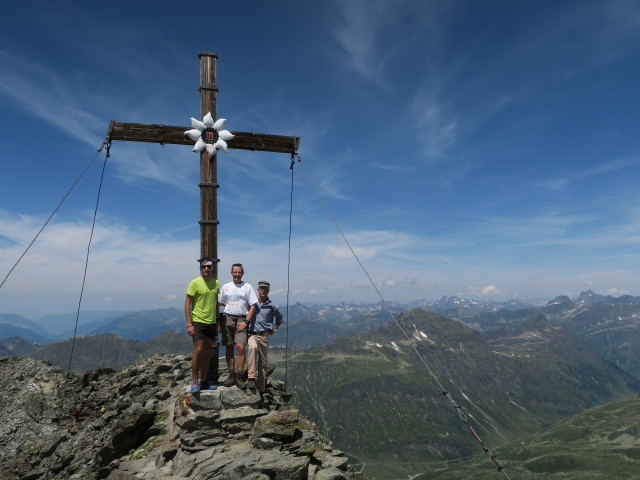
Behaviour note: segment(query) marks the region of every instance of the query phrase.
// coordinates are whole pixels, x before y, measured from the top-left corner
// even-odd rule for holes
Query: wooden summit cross
[[[213,274],[214,278],[218,278],[217,226],[219,222],[217,216],[217,151],[210,155],[206,149],[200,152],[200,187],[201,207],[200,231],[201,247],[200,258],[207,257],[214,259]],[[111,121],[107,136],[108,140],[147,142],[165,144],[193,145],[194,141],[185,135],[185,131],[189,130],[193,127],[174,126],[159,124],[146,124]],[[285,136],[247,132],[231,131],[235,138],[227,141],[228,148],[297,154],[300,138],[295,136]],[[216,95],[218,91],[216,84],[216,64],[217,54],[210,52],[200,52],[200,121],[209,112],[216,121]]]

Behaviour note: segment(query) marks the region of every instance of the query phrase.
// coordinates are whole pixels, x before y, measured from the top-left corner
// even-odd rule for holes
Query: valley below
[[[498,478],[502,476],[471,431],[475,432],[512,478],[627,478],[632,467],[640,471],[638,448],[640,440],[640,353],[640,300],[636,297],[603,297],[586,291],[575,300],[561,296],[541,306],[519,304],[483,304],[451,297],[415,309],[394,304],[314,306],[295,305],[290,307],[289,323],[272,338],[269,356],[274,380],[285,382],[293,405],[317,423],[321,430],[366,475],[380,480],[402,478]],[[105,368],[120,369],[155,354],[190,355],[193,346],[184,329],[181,311],[174,309],[157,311],[134,312],[93,322],[95,329],[73,340],[59,339],[42,344],[45,331],[34,331],[35,336],[7,336],[30,323],[0,314],[0,356],[28,356],[79,372]],[[220,359],[220,370],[227,368]]]

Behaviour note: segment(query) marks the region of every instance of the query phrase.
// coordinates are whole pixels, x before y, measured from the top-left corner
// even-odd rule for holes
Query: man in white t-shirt
[[[224,321],[222,325],[222,340],[226,350],[226,359],[229,370],[229,376],[223,385],[231,388],[234,384],[243,389],[248,385],[244,382],[243,374],[246,358],[246,350],[248,326],[255,313],[258,299],[254,289],[250,284],[242,281],[244,270],[242,264],[233,264],[231,270],[233,281],[222,285],[219,296],[219,303],[224,306]],[[234,346],[237,351],[237,362],[234,353]]]

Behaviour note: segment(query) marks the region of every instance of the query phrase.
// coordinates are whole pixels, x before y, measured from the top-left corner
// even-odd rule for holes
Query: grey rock
[[[220,392],[223,409],[232,409],[244,406],[252,406],[256,407],[261,401],[259,394],[249,389],[243,390],[235,386],[233,387],[221,387],[217,390]]]
[[[191,396],[190,407],[194,410],[214,410],[218,411],[222,409],[221,392],[219,388],[215,390],[204,391],[194,394],[187,393]]]
[[[301,436],[287,445],[287,450],[301,454],[312,455],[315,451],[323,445],[323,440],[318,433],[318,432],[310,430],[303,430]]]
[[[268,450],[271,449],[278,449],[282,446],[282,442],[269,438],[265,437],[261,437],[255,438],[255,437],[251,439],[252,445],[256,448]]]
[[[242,390],[234,386],[192,395],[185,389],[190,373],[190,356],[158,355],[131,365],[118,372],[108,369],[98,369],[78,375],[29,358],[0,357],[0,450],[0,479],[5,480],[125,480],[244,479],[249,480],[364,479],[345,469],[346,457],[331,449],[329,441],[320,435],[318,428],[287,403],[287,394],[272,383],[266,396],[273,412],[259,407],[260,396],[254,392]]]
[[[347,478],[345,472],[340,470],[334,466],[330,466],[330,467],[320,470],[314,475],[313,480],[346,480]]]
[[[223,425],[225,430],[230,434],[230,438],[239,440],[243,440],[249,437],[251,430],[253,427],[253,423],[248,421],[243,421],[232,420],[226,421]]]
[[[222,438],[223,440],[227,436],[224,431],[220,430],[197,430],[195,431],[190,431],[184,432],[180,435],[180,439],[182,443],[191,447],[202,443],[203,444],[214,439]],[[214,445],[220,442],[214,442],[213,445]]]
[[[196,480],[234,478],[242,478],[249,475],[268,474],[272,478],[296,480],[306,478],[307,467],[309,462],[308,458],[284,454],[272,451],[255,451],[247,441],[236,445],[225,452],[215,456],[209,460],[201,463],[194,468],[191,479]]]
[[[348,460],[345,456],[332,454],[334,452],[328,451],[324,450],[316,450],[313,454],[313,458],[318,462],[324,465],[328,466],[332,466],[337,468],[346,469]]]
[[[267,411],[263,409],[258,409],[246,406],[235,408],[225,409],[220,412],[220,420],[224,422],[230,420],[252,420],[260,416],[266,415]]]
[[[267,437],[279,440],[284,439],[293,439],[298,426],[299,412],[296,408],[282,411],[272,412],[265,416],[256,419],[254,426],[254,434],[258,437]]]
[[[155,393],[155,397],[159,400],[164,400],[168,399],[171,395],[171,392],[167,389],[163,389]]]

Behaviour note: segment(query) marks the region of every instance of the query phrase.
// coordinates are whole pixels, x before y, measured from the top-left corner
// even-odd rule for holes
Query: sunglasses
[[[212,265],[205,265],[200,267],[202,268],[200,269],[204,269],[208,268],[211,269],[212,267]]]

